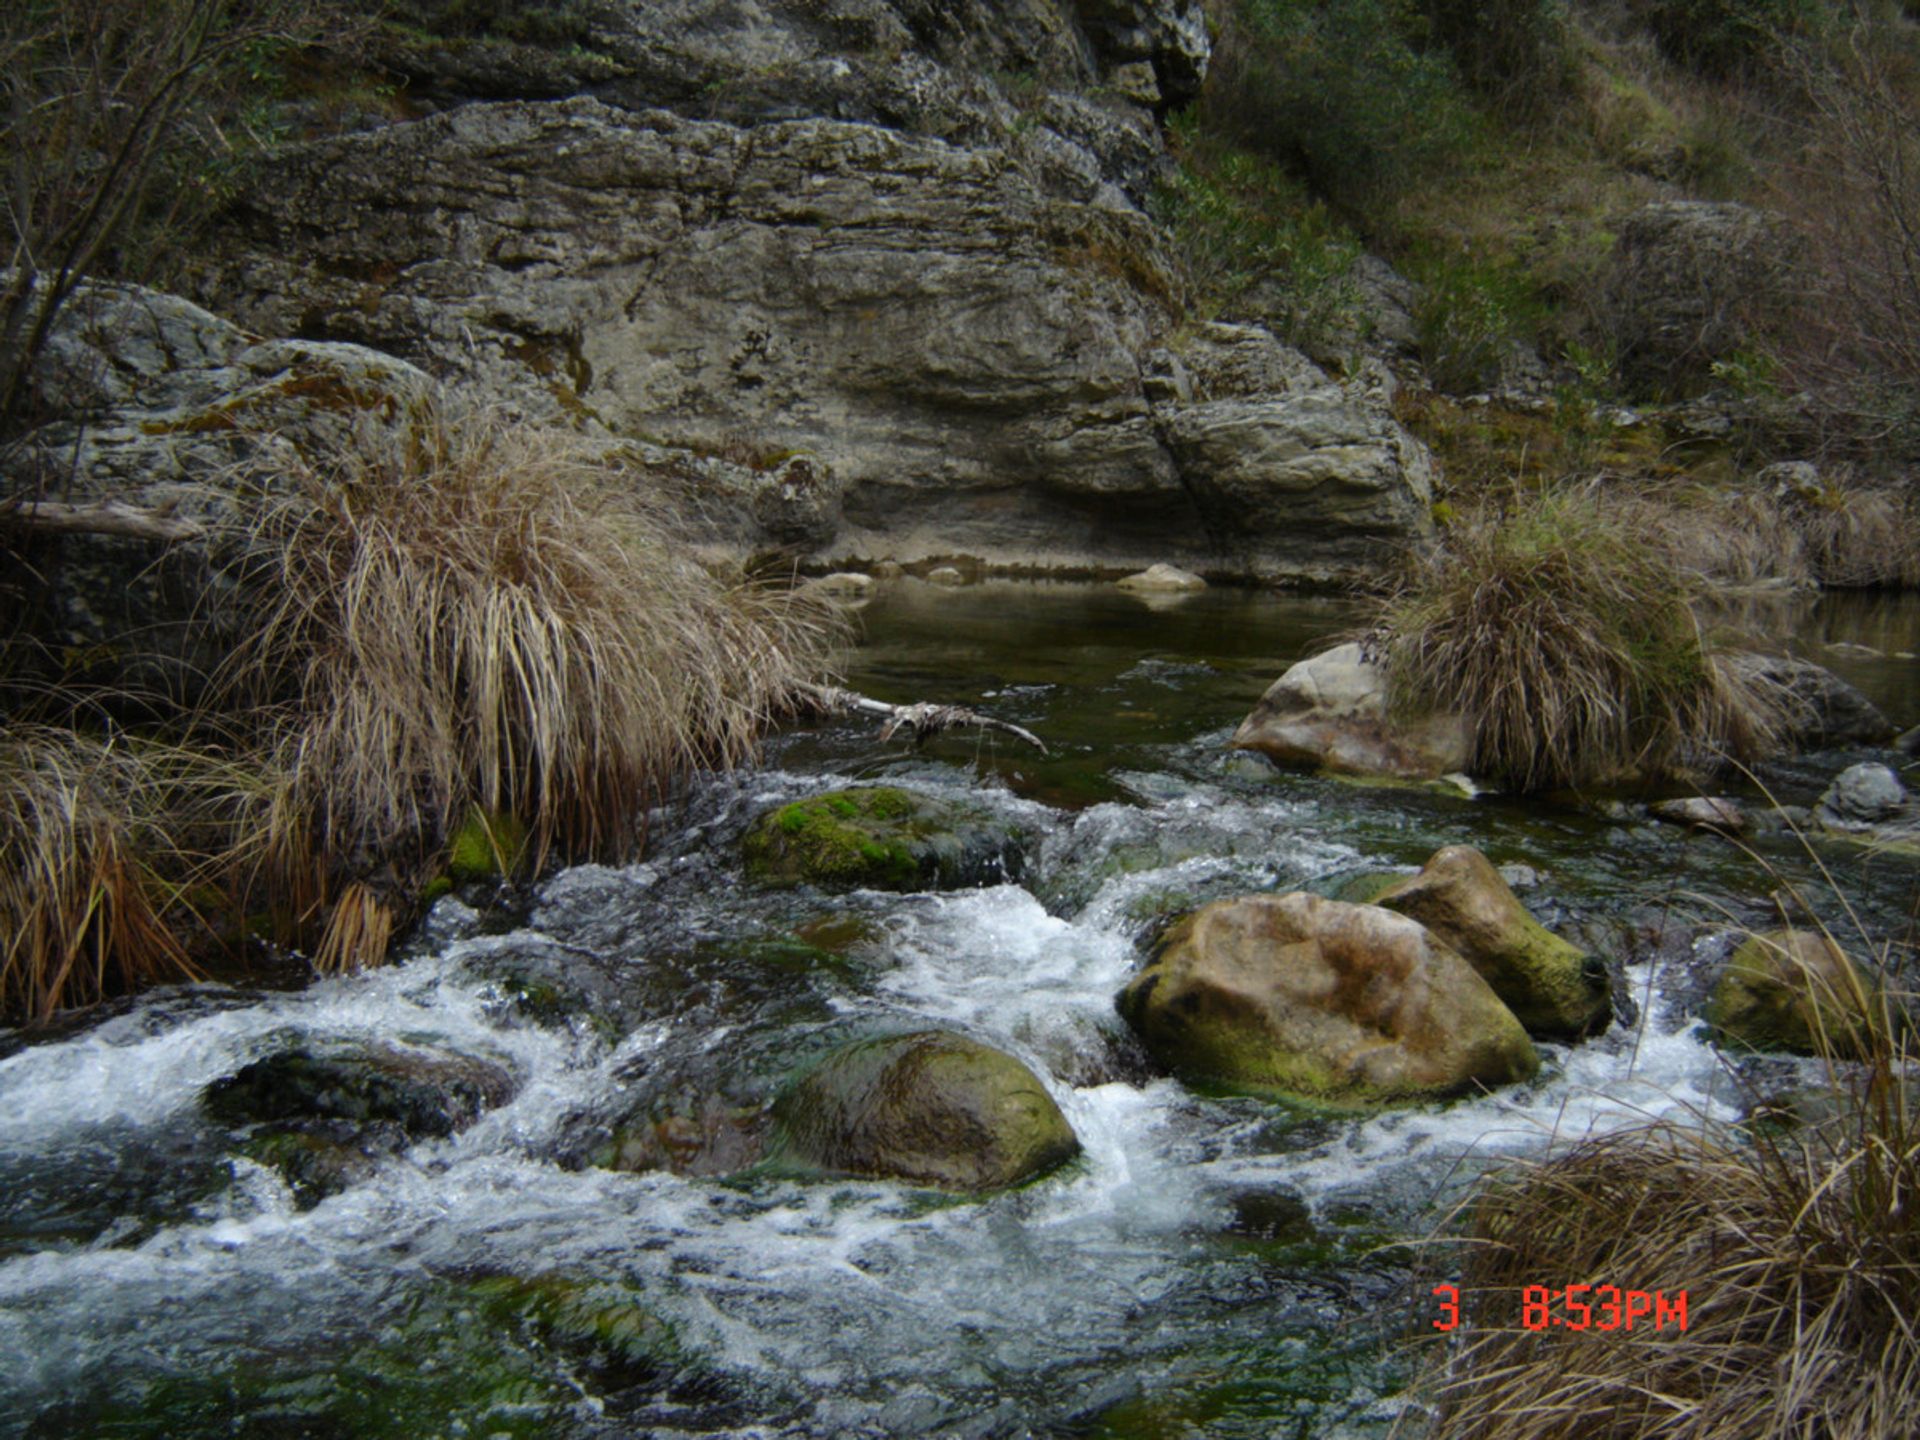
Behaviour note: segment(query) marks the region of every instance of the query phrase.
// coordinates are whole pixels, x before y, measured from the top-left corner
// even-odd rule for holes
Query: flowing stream
[[[1694,1018],[1719,929],[1764,922],[1772,876],[1724,842],[1655,824],[1622,802],[1542,803],[1287,774],[1224,747],[1233,726],[1277,673],[1356,619],[1343,604],[1220,591],[1154,606],[1105,588],[993,583],[950,592],[903,580],[870,604],[849,680],[880,698],[971,703],[1046,736],[1054,756],[956,734],[916,752],[857,721],[777,737],[758,771],[711,781],[658,823],[645,864],[558,873],[512,914],[480,917],[444,902],[396,966],[301,988],[195,987],[156,993],[54,1037],[0,1036],[0,1436],[1384,1436],[1398,1414],[1405,1337],[1428,1313],[1410,1249],[1484,1161],[1649,1117],[1738,1114],[1743,1090],[1698,1034]],[[1550,1046],[1537,1082],[1477,1099],[1359,1118],[1192,1091],[1146,1066],[1112,1008],[1157,918],[1206,898],[1266,889],[1319,889],[1462,842],[1539,875],[1521,897],[1547,923],[1618,962],[1635,1018],[1578,1047]],[[1038,1183],[975,1201],[880,1182],[804,1182],[760,1169],[711,1178],[611,1171],[588,1163],[622,1114],[674,1112],[710,1143],[804,1063],[847,1035],[935,1024],[1019,1054],[1043,1077],[1085,1146],[1083,1157]],[[205,1087],[293,1038],[418,1042],[500,1062],[518,1081],[514,1097],[457,1134],[416,1143],[306,1210],[277,1172],[236,1153],[200,1100]],[[765,892],[744,881],[738,836],[770,804],[876,778],[991,805],[1035,835],[1022,884],[943,894]],[[1911,599],[1818,604],[1781,622],[1906,726],[1920,722],[1920,608]],[[1913,913],[1913,861],[1851,850],[1835,868],[1864,925],[1892,931]],[[1807,804],[1849,756],[1820,754],[1768,773],[1781,799]],[[1762,841],[1767,862],[1820,888],[1799,845]],[[576,1001],[529,1005],[528,974]]]

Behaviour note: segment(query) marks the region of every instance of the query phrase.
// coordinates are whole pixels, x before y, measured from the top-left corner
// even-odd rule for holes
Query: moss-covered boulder
[[[1611,1014],[1609,978],[1604,964],[1546,929],[1524,908],[1495,867],[1479,851],[1467,846],[1450,846],[1435,853],[1418,874],[1406,877],[1373,897],[1373,902],[1419,921],[1471,964],[1534,1036],[1556,1039],[1576,1039],[1605,1027]]]
[[[1853,963],[1829,937],[1813,931],[1780,930],[1749,938],[1736,949],[1711,992],[1705,1016],[1724,1042],[1744,1049],[1844,1056],[1859,1055],[1868,1040],[1870,1022],[1880,1007],[1874,978]]]
[[[760,883],[775,885],[811,884],[829,890],[873,889],[899,891],[965,888],[1018,879],[1024,864],[1018,828],[978,808],[922,795],[896,787],[874,786],[835,791],[787,804],[760,817],[745,835],[744,846],[749,875]]]
[[[863,1040],[841,1049],[787,1087],[774,1106],[779,1152],[784,1161],[830,1173],[894,1179],[956,1191],[985,1191],[1037,1177],[1078,1153],[1079,1140],[1040,1080],[1019,1059],[950,1031],[924,1031]]]
[[[510,1073],[495,1063],[431,1047],[402,1047],[358,1042],[332,1045],[293,1044],[211,1084],[202,1095],[203,1106],[214,1119],[234,1130],[242,1154],[280,1171],[302,1206],[312,1205],[368,1176],[380,1157],[396,1153],[417,1140],[452,1134],[511,1097],[516,1086]]]
[[[1170,929],[1158,955],[1118,996],[1119,1010],[1159,1061],[1189,1079],[1316,1101],[1362,1105],[1440,1096],[1527,1079],[1538,1069],[1538,1056],[1520,1023],[1468,963],[1417,922],[1389,911],[1298,893],[1214,901]]]

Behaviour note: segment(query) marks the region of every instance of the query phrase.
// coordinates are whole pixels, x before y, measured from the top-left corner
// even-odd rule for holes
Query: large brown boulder
[[[1340,773],[1430,779],[1465,770],[1471,754],[1470,734],[1462,716],[1444,713],[1400,718],[1389,713],[1386,669],[1358,643],[1348,643],[1296,663],[1274,682],[1234,733],[1232,747],[1259,751],[1282,765],[1318,767]]]
[[[1119,994],[1118,1007],[1158,1060],[1189,1078],[1316,1100],[1367,1104],[1432,1097],[1527,1079],[1540,1061],[1521,1024],[1466,961],[1415,921],[1385,910],[1298,894],[1218,900],[1174,925],[1156,958]]]
[[[1611,1012],[1607,972],[1602,964],[1546,929],[1530,915],[1486,856],[1469,846],[1449,846],[1435,853],[1418,874],[1401,879],[1374,898],[1374,903],[1415,919],[1464,957],[1534,1036],[1575,1040],[1605,1025]]]

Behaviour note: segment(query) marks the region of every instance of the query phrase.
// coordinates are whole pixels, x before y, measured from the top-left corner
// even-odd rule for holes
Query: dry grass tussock
[[[1909,587],[1920,583],[1920,516],[1904,493],[1832,477],[1802,489],[1702,485],[1645,487],[1619,503],[1639,508],[1635,526],[1660,543],[1679,565],[1721,585],[1746,586],[1784,583],[1842,588]]]
[[[1776,746],[1780,720],[1769,697],[1744,684],[1716,656],[1692,610],[1695,580],[1628,507],[1604,506],[1592,487],[1562,486],[1511,495],[1455,523],[1436,553],[1419,562],[1386,606],[1383,618],[1395,703],[1410,710],[1447,709],[1465,715],[1474,736],[1474,770],[1522,791],[1601,782],[1621,775],[1671,770],[1717,754],[1753,759]]]
[[[1813,572],[1823,584],[1840,587],[1920,586],[1920,519],[1910,498],[1897,490],[1849,488],[1829,485],[1791,507],[1791,519],[1805,546]]]
[[[453,838],[476,811],[536,868],[550,856],[626,858],[643,845],[646,813],[693,771],[743,762],[766,727],[820,677],[837,631],[827,612],[789,592],[725,583],[691,561],[666,510],[653,508],[615,461],[579,437],[429,412],[333,465],[250,475],[233,488],[249,497],[247,530],[220,540],[248,623],[204,710],[178,719],[179,745],[91,740],[69,729],[12,724],[0,742],[0,1017],[35,1022],[118,991],[195,973],[191,957],[269,922],[283,942],[304,948],[323,973],[378,963],[427,881],[446,869]]]
[[[1485,1182],[1465,1212],[1466,1243],[1459,1251],[1461,1308],[1469,1323],[1427,1375],[1427,1390],[1440,1406],[1439,1440],[1777,1440],[1888,1440],[1917,1433],[1913,1404],[1920,1386],[1920,1115],[1892,999],[1868,1000],[1866,1060],[1855,1067],[1827,1061],[1834,1096],[1829,1119],[1788,1124],[1765,1119],[1725,1129],[1655,1126],[1595,1139]],[[1686,1295],[1686,1323],[1600,1329],[1600,1296],[1587,1328],[1557,1294],[1543,1318],[1539,1290],[1582,1283]]]
[[[0,739],[0,1014],[44,1023],[59,1009],[98,1000],[145,984],[192,978],[198,974],[172,924],[184,887],[212,861],[194,847],[227,797],[224,779],[187,752],[88,738],[60,728],[15,724]]]
[[[553,850],[570,857],[630,855],[642,843],[645,812],[693,769],[736,765],[821,668],[832,627],[788,594],[724,585],[684,555],[668,516],[621,486],[621,475],[590,442],[562,433],[435,416],[333,468],[278,477],[247,538],[246,582],[262,601],[258,627],[221,679],[230,707],[262,715],[275,783],[261,792],[244,846],[268,891],[300,897],[299,914],[330,916],[316,954],[330,967],[349,968],[381,958],[399,905],[442,863],[448,838],[475,806],[525,823],[536,867]]]

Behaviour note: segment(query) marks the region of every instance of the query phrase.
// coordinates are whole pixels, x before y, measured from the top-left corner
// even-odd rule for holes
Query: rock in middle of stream
[[[1530,1078],[1540,1061],[1520,1022],[1468,963],[1416,921],[1387,910],[1295,893],[1229,899],[1206,905],[1170,929],[1157,956],[1118,996],[1119,1009],[1158,1060],[1189,1078],[1314,1100],[1366,1104],[1442,1096]]]
[[[1010,1055],[949,1031],[923,1031],[859,1041],[841,1049],[791,1085],[774,1105],[781,1146],[788,1158],[828,1172],[905,1180],[952,1190],[981,1191],[1014,1184],[1046,1172],[1080,1152],[1080,1143],[1053,1099],[1028,1067]]]

